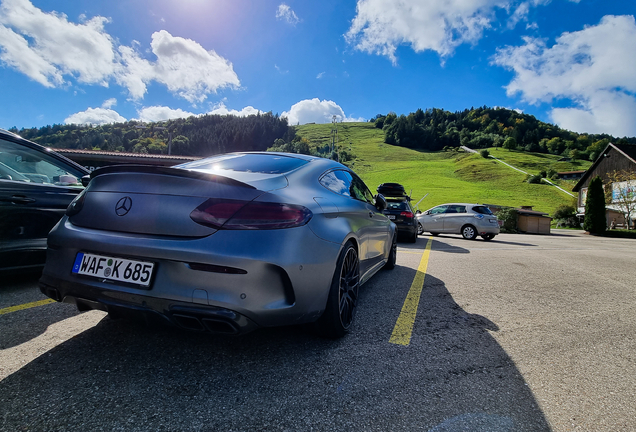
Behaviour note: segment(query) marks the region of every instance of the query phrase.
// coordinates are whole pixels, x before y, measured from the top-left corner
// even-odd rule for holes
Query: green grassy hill
[[[350,165],[374,192],[378,185],[385,182],[397,182],[403,184],[408,191],[412,191],[413,203],[419,201],[424,195],[429,194],[419,205],[421,211],[446,202],[473,202],[517,207],[522,206],[532,206],[536,210],[552,214],[560,204],[574,204],[574,199],[556,188],[545,184],[528,184],[525,175],[491,159],[485,159],[478,154],[443,152],[430,153],[384,144],[384,133],[371,123],[339,123],[338,128],[339,145],[344,149],[353,153],[356,157]],[[552,168],[558,171],[583,170],[591,166],[589,161],[557,162],[560,156],[512,151],[490,148],[490,154],[533,175]],[[332,124],[306,125],[297,127],[297,134],[318,146],[330,143]],[[570,191],[576,182],[557,181],[558,186]]]

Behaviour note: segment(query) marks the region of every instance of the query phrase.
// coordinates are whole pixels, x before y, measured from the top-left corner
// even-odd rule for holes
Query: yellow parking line
[[[44,300],[28,303],[23,304],[2,309],[0,309],[0,315],[18,311],[35,307],[41,306],[55,302],[55,300],[51,299],[46,299]]]
[[[431,249],[433,241],[433,237],[429,237],[425,250],[423,254],[415,276],[402,308],[401,312],[398,318],[389,341],[391,343],[405,346],[409,345],[416,316],[420,298],[423,288]]]

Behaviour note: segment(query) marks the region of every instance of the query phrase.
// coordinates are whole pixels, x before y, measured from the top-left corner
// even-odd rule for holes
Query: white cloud
[[[562,34],[550,48],[544,40],[526,37],[524,46],[499,48],[492,62],[515,72],[515,77],[506,88],[509,96],[520,94],[524,101],[534,104],[562,99],[569,100],[574,104],[574,108],[557,108],[552,111],[552,118],[562,127],[580,132],[599,133],[608,133],[619,136],[636,134],[636,74],[636,23],[633,16],[605,16],[598,25],[587,27],[580,31]]]
[[[279,66],[275,64],[274,66],[277,71],[281,74],[285,74],[289,73],[289,70],[282,70]]]
[[[108,19],[100,16],[87,20],[83,16],[80,24],[69,22],[66,15],[53,12],[47,13],[33,6],[29,0],[3,0],[0,4],[0,61],[47,87],[59,87],[74,81],[84,84],[97,84],[106,86],[113,80],[127,88],[131,98],[142,99],[151,80],[162,83],[173,93],[193,103],[201,103],[209,94],[226,87],[239,87],[240,83],[231,63],[211,50],[207,50],[193,40],[173,36],[163,29],[152,35],[151,50],[157,61],[150,61],[142,57],[137,48],[126,46],[117,46],[114,39],[103,29]]]
[[[341,107],[332,101],[325,100],[321,101],[317,98],[300,101],[293,105],[289,112],[283,112],[280,117],[287,117],[290,125],[313,123],[330,123],[335,115],[338,122],[351,122],[366,121],[362,118],[355,118],[347,117]]]
[[[158,59],[153,63],[144,59],[133,49],[129,47],[120,47],[123,63],[128,67],[118,78],[120,82],[128,88],[132,97],[136,99],[141,98],[146,91],[146,85],[150,80],[155,80],[166,85],[170,91],[177,94],[192,103],[204,101],[209,93],[215,93],[219,88],[228,87],[238,87],[240,82],[230,63],[213,51],[207,51],[199,44],[192,40],[173,36],[165,30],[153,33],[151,45],[152,51]]]
[[[491,23],[495,18],[495,9],[508,7],[510,0],[403,0],[399,2],[392,0],[357,0],[357,14],[345,36],[347,41],[362,51],[386,56],[396,63],[395,51],[400,44],[409,44],[416,53],[431,49],[443,57],[450,55],[459,44],[466,43],[473,43],[480,39],[484,30],[490,27]]]
[[[64,121],[65,124],[84,124],[99,125],[104,124],[126,122],[127,120],[114,110],[103,108],[89,108],[85,111],[76,113],[68,117]]]
[[[395,64],[397,60],[395,53],[399,45],[410,45],[415,52],[423,52],[429,50],[437,52],[443,59],[453,54],[456,47],[465,43],[475,44],[483,35],[484,31],[492,28],[497,19],[496,12],[506,13],[511,15],[506,27],[513,28],[521,21],[526,21],[530,8],[548,4],[551,0],[404,0],[357,0],[357,13],[345,37],[347,41],[360,51],[386,56]]]
[[[196,114],[179,109],[174,109],[164,106],[150,106],[138,110],[138,114],[139,118],[137,120],[144,122],[156,122],[179,118],[186,118],[198,115]]]
[[[277,19],[286,21],[288,23],[294,26],[301,21],[296,14],[289,6],[283,3],[278,6],[276,17]]]
[[[155,122],[178,118],[186,118],[192,116],[201,116],[206,114],[219,115],[231,115],[241,117],[245,117],[251,115],[255,115],[262,111],[257,110],[251,106],[248,106],[239,111],[237,110],[230,110],[222,102],[215,105],[209,112],[197,114],[178,109],[174,109],[164,106],[156,106],[146,107],[138,111],[139,118],[137,119],[143,122]]]
[[[110,98],[103,102],[102,107],[102,108],[109,109],[111,108],[117,104],[117,100],[114,98]]]
[[[104,25],[108,20],[102,17],[96,17],[81,24],[70,23],[64,14],[46,13],[35,7],[27,0],[3,0],[0,6],[0,59],[7,64],[47,87],[56,87],[64,84],[64,76],[71,76],[82,83],[107,85],[109,77],[113,74],[116,68],[115,54],[112,38],[104,31]]]
[[[325,72],[323,72],[319,73],[316,77],[318,79],[320,79],[324,76]]]
[[[240,111],[234,110],[228,110],[225,105],[221,102],[213,107],[213,109],[207,114],[220,115],[232,115],[240,117],[245,117],[251,115],[255,115],[263,111],[258,110],[251,106],[247,106]]]

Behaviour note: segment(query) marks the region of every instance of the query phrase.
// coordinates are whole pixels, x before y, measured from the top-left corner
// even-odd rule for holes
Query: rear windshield
[[[410,210],[408,207],[407,203],[403,201],[399,202],[393,202],[389,201],[388,203],[387,201],[387,210],[402,210],[400,211]]]
[[[472,208],[474,209],[473,210],[478,213],[487,215],[491,215],[493,214],[489,208],[484,206],[476,206]]]
[[[283,174],[294,170],[309,162],[306,160],[274,154],[238,154],[236,155],[226,155],[208,158],[183,164],[177,166],[178,168],[211,171],[225,170],[269,174]]]

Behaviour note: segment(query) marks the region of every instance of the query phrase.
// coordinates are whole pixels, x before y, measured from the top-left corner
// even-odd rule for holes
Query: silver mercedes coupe
[[[382,195],[373,196],[362,180],[346,166],[331,160],[306,155],[263,152],[220,155],[172,167],[112,166],[94,170],[87,188],[70,204],[65,215],[49,234],[46,264],[40,282],[41,292],[56,300],[74,304],[81,310],[100,309],[112,316],[142,317],[147,321],[159,320],[185,329],[230,334],[244,333],[260,327],[313,323],[322,334],[329,337],[342,337],[351,330],[361,286],[382,268],[393,269],[396,258],[396,226],[382,213],[387,204]]]

